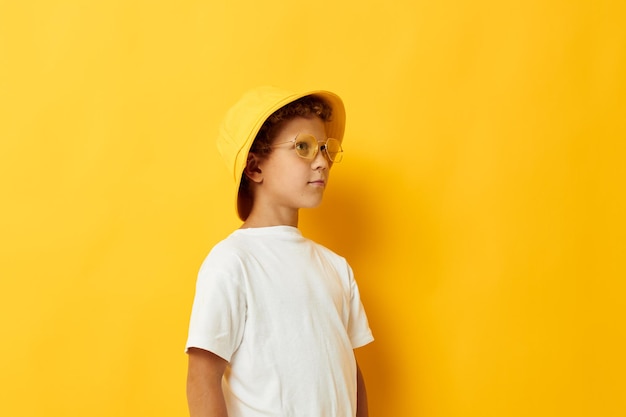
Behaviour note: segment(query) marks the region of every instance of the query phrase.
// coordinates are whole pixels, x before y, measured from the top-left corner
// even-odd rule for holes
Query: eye
[[[304,141],[299,141],[295,143],[295,149],[300,153],[307,154],[309,151],[310,146],[308,142]]]

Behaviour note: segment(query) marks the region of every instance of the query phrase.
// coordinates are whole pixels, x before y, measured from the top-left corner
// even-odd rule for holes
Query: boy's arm
[[[368,408],[367,395],[365,384],[361,371],[357,362],[357,417],[367,417],[369,416],[368,412]]]
[[[222,358],[206,350],[195,348],[189,348],[188,354],[187,400],[191,417],[227,417],[227,412],[222,389],[222,378],[228,362]]]

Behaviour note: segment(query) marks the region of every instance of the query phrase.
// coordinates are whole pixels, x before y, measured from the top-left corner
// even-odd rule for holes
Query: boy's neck
[[[294,211],[290,210],[284,211],[271,211],[271,212],[259,210],[254,210],[254,207],[252,211],[240,228],[253,228],[277,226],[287,226],[298,227],[298,210]]]

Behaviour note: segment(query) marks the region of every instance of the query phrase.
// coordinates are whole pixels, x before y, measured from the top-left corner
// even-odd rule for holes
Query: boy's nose
[[[326,155],[326,151],[320,147],[320,148],[315,157],[312,164],[314,169],[316,170],[321,168],[326,169],[330,166],[330,161],[329,161],[327,156]]]

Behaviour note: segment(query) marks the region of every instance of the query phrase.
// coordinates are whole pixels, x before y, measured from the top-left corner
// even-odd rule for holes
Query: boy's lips
[[[320,186],[325,186],[326,181],[323,179],[319,179],[317,180],[309,181],[309,184]]]

